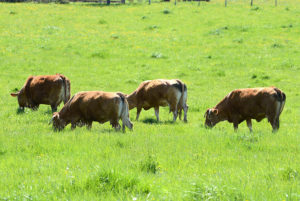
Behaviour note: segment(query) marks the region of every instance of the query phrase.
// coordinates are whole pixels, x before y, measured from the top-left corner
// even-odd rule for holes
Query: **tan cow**
[[[54,75],[29,76],[24,85],[20,91],[16,93],[11,93],[11,96],[19,98],[18,99],[19,106],[22,111],[26,107],[34,109],[38,109],[39,105],[42,104],[51,105],[52,111],[57,111],[57,106],[63,101],[65,104],[70,98],[70,80],[63,75],[59,74]]]
[[[73,130],[77,126],[87,125],[87,128],[90,129],[94,120],[100,123],[106,123],[108,120],[114,129],[119,130],[120,128],[119,119],[121,119],[123,124],[122,127],[123,131],[125,131],[125,126],[132,130],[133,125],[129,118],[129,114],[128,103],[126,99],[124,94],[120,93],[107,92],[97,91],[88,91],[84,92],[80,92],[74,95],[63,107],[60,112],[55,112],[50,122],[53,122],[53,126],[55,130],[61,130],[70,123]]]
[[[156,80],[151,80],[142,82],[139,86],[134,92],[127,96],[128,101],[130,110],[137,107],[137,113],[136,120],[138,120],[140,113],[142,109],[147,110],[154,107],[156,117],[159,122],[159,106],[169,106],[171,112],[173,112],[173,121],[176,121],[178,113],[181,120],[181,113],[184,109],[184,121],[187,122],[187,115],[188,107],[186,103],[187,99],[187,88],[185,84],[181,81],[176,79],[170,80],[158,79]]]
[[[218,123],[218,122],[226,120],[234,124],[234,129],[237,130],[239,124],[245,120],[247,121],[247,125],[252,133],[252,126],[251,119],[254,119],[258,122],[265,118],[268,118],[268,120],[272,126],[274,132],[279,129],[279,117],[283,109],[285,104],[286,96],[282,91],[275,87],[268,87],[266,88],[256,88],[238,89],[231,92],[220,102],[213,108],[206,111],[205,115],[206,119],[205,124],[208,127],[212,127]]]

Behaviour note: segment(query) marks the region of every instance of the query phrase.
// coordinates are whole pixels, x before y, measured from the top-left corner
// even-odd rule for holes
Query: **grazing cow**
[[[120,93],[107,92],[97,91],[89,91],[85,92],[80,92],[74,95],[63,107],[60,112],[55,112],[50,122],[53,122],[53,126],[55,130],[61,130],[70,123],[73,130],[76,126],[80,126],[87,125],[87,128],[90,129],[94,120],[100,123],[106,123],[108,120],[114,129],[119,130],[120,128],[119,119],[121,119],[123,124],[122,127],[123,131],[125,131],[125,126],[132,130],[133,125],[129,118],[129,114],[128,103],[126,99],[124,94]]]
[[[137,107],[137,113],[136,120],[138,120],[140,113],[142,109],[147,110],[154,107],[156,117],[159,122],[159,106],[169,106],[171,112],[173,112],[173,121],[176,121],[179,112],[179,118],[181,119],[182,108],[184,111],[184,121],[187,122],[187,113],[188,107],[186,103],[187,99],[187,87],[182,81],[173,79],[174,80],[170,80],[159,79],[155,80],[151,80],[142,82],[139,86],[134,92],[127,96],[128,101],[130,110]]]
[[[235,131],[238,129],[238,124],[246,120],[248,127],[252,133],[252,126],[251,119],[255,119],[258,123],[259,122],[266,117],[272,126],[274,132],[279,129],[279,117],[284,107],[286,98],[285,94],[282,91],[275,87],[269,87],[265,88],[256,88],[238,89],[231,92],[220,102],[213,108],[206,111],[205,115],[206,119],[205,123],[206,127],[212,127],[218,123],[218,122],[226,120],[233,123]]]
[[[20,91],[16,93],[11,93],[11,96],[19,98],[18,99],[19,106],[22,111],[26,107],[34,109],[38,109],[39,105],[42,104],[51,105],[52,111],[53,112],[57,111],[57,106],[63,101],[65,104],[70,98],[70,81],[66,76],[59,74],[54,75],[48,75],[32,76],[28,77],[24,85]]]

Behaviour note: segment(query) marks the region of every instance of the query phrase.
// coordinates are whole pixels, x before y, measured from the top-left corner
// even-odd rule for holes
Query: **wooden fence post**
[[[149,0],[149,6],[151,4],[151,0]]]
[[[227,0],[225,0],[225,7],[227,7]]]
[[[253,6],[253,0],[251,0],[251,4],[249,5]]]
[[[275,0],[275,6],[277,6],[277,0]]]
[[[177,3],[177,1],[175,0],[174,5],[178,4]]]

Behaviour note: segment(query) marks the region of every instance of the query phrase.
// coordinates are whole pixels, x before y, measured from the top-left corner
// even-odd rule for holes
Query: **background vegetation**
[[[255,1],[255,6],[251,8],[248,1],[230,1],[226,9],[221,1],[197,4],[188,2],[175,5],[168,3],[154,4],[150,6],[142,4],[103,7],[95,4],[0,4],[0,200],[7,200],[284,200],[300,200],[300,144],[299,135],[300,103],[299,99],[300,89],[300,3],[293,0],[279,1],[278,7],[274,7],[274,1]],[[155,122],[154,110],[142,111],[139,122],[135,121],[135,108],[130,114],[134,124],[134,131],[123,133],[113,131],[109,124],[100,125],[95,123],[90,131],[80,127],[71,132],[69,125],[63,132],[54,132],[48,122],[52,116],[50,106],[41,106],[38,111],[27,110],[24,114],[17,114],[17,101],[8,94],[21,88],[29,75],[61,73],[69,77],[72,83],[72,94],[85,90],[121,91],[129,94],[144,80],[160,78],[179,78],[187,84],[189,111],[187,124],[180,121],[171,124],[172,117],[167,108],[161,109],[161,123]],[[253,124],[254,133],[250,134],[244,122],[238,132],[234,134],[232,125],[226,122],[221,123],[211,130],[205,129],[203,115],[206,109],[213,106],[234,88],[277,86],[287,94],[287,102],[281,117],[281,129],[274,135],[267,120]]]

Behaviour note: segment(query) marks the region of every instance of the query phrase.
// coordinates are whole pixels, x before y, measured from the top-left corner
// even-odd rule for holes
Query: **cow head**
[[[128,102],[129,107],[129,111],[130,110],[136,107],[137,106],[137,102],[136,91],[134,91],[134,92],[128,95],[125,95],[126,98]]]
[[[204,115],[205,119],[206,117],[205,126],[211,128],[213,127],[220,121],[218,115],[218,109],[214,109],[215,108],[211,109],[207,109],[206,113]]]
[[[61,119],[59,114],[58,112],[54,112],[52,118],[49,123],[50,125],[52,122],[53,127],[55,131],[57,130],[59,131],[64,129],[65,125],[65,124],[64,120]]]
[[[24,107],[30,107],[30,104],[26,95],[25,92],[24,88],[22,88],[19,92],[15,93],[13,93],[9,94],[13,97],[17,97],[18,99],[19,107],[20,109],[24,109]]]

